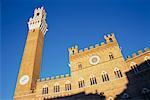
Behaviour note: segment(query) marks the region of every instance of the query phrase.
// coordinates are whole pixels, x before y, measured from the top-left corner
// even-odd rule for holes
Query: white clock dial
[[[23,85],[27,84],[29,80],[29,76],[27,75],[23,75],[20,79],[20,81],[19,81],[21,85]]]
[[[99,56],[95,55],[96,56],[92,56],[89,60],[89,62],[91,65],[95,65],[99,63],[100,61],[100,60]]]

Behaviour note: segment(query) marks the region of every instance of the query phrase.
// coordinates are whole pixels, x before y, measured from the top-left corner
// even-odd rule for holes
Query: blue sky
[[[145,47],[149,47],[150,41],[150,2],[143,0],[118,0],[114,1],[110,0],[81,0],[20,0],[2,0],[1,3],[1,20],[2,18],[1,27],[1,41],[2,45],[1,52],[2,62],[0,72],[1,73],[0,88],[2,92],[0,99],[5,100],[10,100],[12,99],[18,73],[24,48],[28,30],[27,24],[28,20],[33,14],[34,8],[44,6],[45,10],[46,8],[47,15],[48,31],[45,36],[44,46],[43,51],[43,56],[41,68],[41,77],[46,77],[69,73],[68,60],[68,53],[67,49],[73,45],[78,44],[80,49],[93,45],[100,42],[104,41],[103,37],[106,33],[114,32],[119,43],[122,48],[122,50],[124,57],[140,49],[144,49]]]

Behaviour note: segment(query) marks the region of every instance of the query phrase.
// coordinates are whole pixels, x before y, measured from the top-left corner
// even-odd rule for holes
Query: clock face
[[[29,76],[27,75],[23,75],[20,79],[20,81],[19,81],[21,85],[23,85],[27,84],[29,80]]]
[[[94,65],[98,64],[100,60],[99,56],[95,56],[97,55],[93,56],[89,59],[89,63],[92,65]]]

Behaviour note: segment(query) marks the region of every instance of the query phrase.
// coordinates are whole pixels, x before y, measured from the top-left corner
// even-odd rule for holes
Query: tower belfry
[[[29,19],[28,26],[29,30],[28,31],[28,35],[26,41],[26,42],[22,59],[18,76],[18,80],[17,80],[15,92],[14,97],[14,99],[22,99],[19,97],[23,97],[27,95],[33,91],[36,87],[36,81],[40,76],[40,69],[42,54],[43,45],[44,41],[44,36],[47,30],[46,15],[46,13],[43,7],[42,7],[34,10],[34,16]]]

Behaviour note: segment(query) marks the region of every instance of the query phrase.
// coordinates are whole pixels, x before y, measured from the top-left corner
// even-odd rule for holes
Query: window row
[[[102,72],[102,80],[103,82],[108,81],[110,80],[108,75],[107,72]],[[97,84],[97,80],[95,76],[93,75],[91,75],[89,81],[90,79],[90,85],[94,85]],[[78,87],[81,88],[85,87],[85,83],[83,78],[80,78],[78,82]],[[115,69],[114,73],[116,77],[117,78],[121,78],[122,76],[122,74],[120,70],[116,68]],[[71,82],[69,81],[68,80],[65,84],[65,91],[68,91],[72,89],[71,86]],[[53,88],[54,92],[55,93],[60,92],[60,87],[59,83],[55,83],[54,88],[53,86],[54,90]],[[48,86],[44,86],[42,92],[42,94],[48,94]]]
[[[131,69],[133,70],[135,74],[139,73],[139,69],[138,64],[134,63],[136,62],[131,62],[130,65]],[[147,66],[150,66],[150,57],[149,56],[145,56],[144,58],[145,62],[149,65]]]

